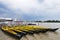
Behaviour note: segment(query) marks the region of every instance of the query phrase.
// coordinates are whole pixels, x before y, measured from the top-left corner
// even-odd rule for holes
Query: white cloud
[[[12,10],[17,10],[18,15],[19,14],[22,14],[20,12],[18,13],[18,11],[22,11],[24,13],[29,15],[30,13],[32,16],[32,13],[35,13],[33,15],[35,15],[40,16],[41,15],[45,17],[45,16],[53,18],[51,16],[55,17],[54,16],[55,14],[58,18],[57,14],[58,16],[60,12],[60,0],[44,0],[40,3],[39,4],[39,0],[0,0],[0,2],[2,2],[7,5],[8,8]],[[40,0],[40,1],[41,1],[42,0]]]
[[[20,9],[25,12],[27,11],[28,12],[30,8],[37,8],[39,6],[36,1],[32,0],[7,0],[3,1],[3,2],[9,6],[7,7],[14,9],[14,10],[19,9]]]
[[[4,4],[8,5],[8,7],[14,10],[19,9],[23,11],[24,12],[28,12],[32,10],[32,8],[35,8],[36,10],[40,10],[53,11],[57,11],[58,10],[59,12],[60,8],[60,1],[58,0],[45,0],[41,3],[40,4],[38,0],[1,0]]]

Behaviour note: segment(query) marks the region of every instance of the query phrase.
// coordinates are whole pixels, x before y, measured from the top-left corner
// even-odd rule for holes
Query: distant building
[[[32,24],[30,23],[34,24],[34,21],[33,23],[28,21],[18,21],[15,17],[14,21],[12,18],[0,18],[0,26],[1,24],[4,25],[10,25],[8,26],[15,25],[13,26],[18,25],[23,25]]]
[[[11,24],[13,20],[12,18],[0,18],[0,24],[4,24],[11,25]]]

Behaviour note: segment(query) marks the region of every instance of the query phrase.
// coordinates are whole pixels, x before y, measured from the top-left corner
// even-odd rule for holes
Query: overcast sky
[[[60,20],[60,0],[0,0],[0,17],[9,18],[16,18],[20,20]]]

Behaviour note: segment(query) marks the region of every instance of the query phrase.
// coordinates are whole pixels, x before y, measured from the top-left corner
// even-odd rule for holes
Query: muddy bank
[[[45,33],[41,33],[32,35],[28,35],[21,38],[23,39],[20,40],[60,40],[60,33],[58,32],[49,32]]]
[[[12,37],[11,36],[6,34],[0,30],[0,40],[60,40],[60,35],[59,31],[55,32],[53,32],[41,33],[37,34],[29,35],[24,36],[20,39]]]

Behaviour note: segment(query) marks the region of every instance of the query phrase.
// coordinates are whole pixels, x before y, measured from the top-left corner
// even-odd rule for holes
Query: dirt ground
[[[24,36],[20,39],[12,37],[12,36],[6,34],[2,31],[0,29],[0,40],[60,40],[60,32],[59,31],[55,32],[52,32],[42,33],[30,35],[29,34],[25,36]]]

